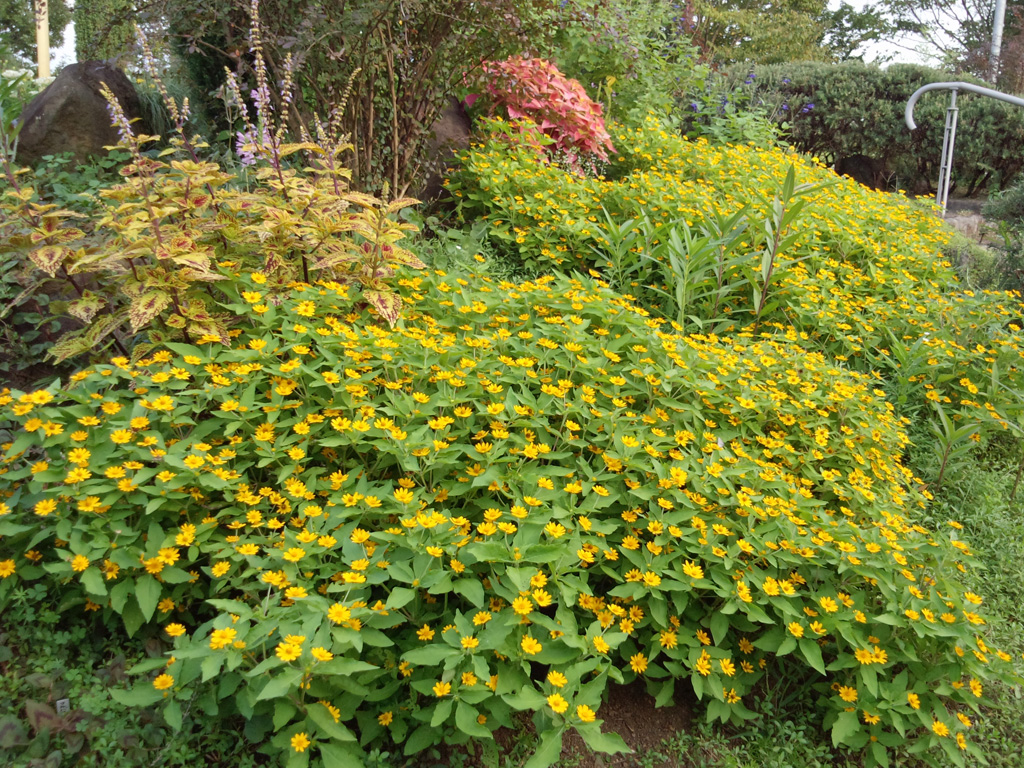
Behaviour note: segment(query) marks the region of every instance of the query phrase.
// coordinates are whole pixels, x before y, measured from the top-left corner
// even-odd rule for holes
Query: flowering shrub
[[[693,312],[721,332],[734,332],[752,324],[756,304],[745,275],[760,266],[766,243],[764,223],[772,221],[782,179],[792,167],[800,183],[819,185],[787,227],[790,245],[776,260],[774,294],[761,323],[862,371],[877,371],[902,413],[915,416],[936,406],[955,409],[958,419],[1004,428],[1017,397],[999,384],[1000,380],[1020,390],[1021,348],[1011,320],[1019,315],[1016,299],[1000,292],[955,291],[956,275],[939,253],[950,234],[930,212],[835,176],[815,161],[792,152],[689,141],[670,134],[653,118],[642,129],[617,131],[618,152],[605,178],[579,178],[556,167],[535,163],[531,147],[489,140],[467,152],[450,185],[466,217],[487,220],[493,242],[535,266],[596,267],[611,275],[621,274],[622,250],[648,269],[617,287],[657,305],[665,273],[643,259],[669,241],[675,229],[726,235],[721,219],[742,216],[748,224],[729,247],[737,258],[723,285],[708,294],[710,301],[692,303]],[[630,232],[641,232],[645,218],[651,232],[623,246]],[[608,218],[623,228],[615,235]]]
[[[512,120],[526,118],[534,122],[553,142],[550,151],[563,152],[567,166],[576,173],[581,173],[583,161],[595,157],[604,161],[608,160],[607,151],[615,151],[605,127],[601,105],[591,100],[579,82],[565,77],[556,66],[544,60],[535,58],[512,57],[504,61],[484,63],[483,72],[485,85],[494,107],[504,109]]]
[[[885,748],[909,739],[959,755],[988,682],[1013,675],[1009,655],[986,644],[980,596],[963,591],[955,577],[972,559],[956,528],[930,532],[914,521],[925,500],[918,480],[898,462],[908,438],[875,381],[780,337],[684,335],[593,279],[557,277],[516,285],[439,274],[400,280],[406,311],[395,329],[362,322],[347,286],[293,284],[276,304],[233,331],[231,345],[174,343],[132,364],[123,357],[78,373],[64,390],[5,394],[2,416],[13,428],[0,481],[0,607],[18,585],[38,582],[64,595],[66,604],[122,621],[129,633],[158,637],[167,654],[134,670],[148,675],[125,700],[161,707],[169,723],[180,723],[188,700],[209,716],[240,713],[248,719],[247,735],[303,764],[313,755],[332,765],[361,748],[394,741],[410,754],[439,741],[485,738],[520,712],[531,715],[541,739],[536,766],[554,761],[565,729],[574,727],[595,750],[619,751],[622,741],[600,730],[601,695],[608,684],[643,677],[662,703],[683,683],[708,701],[708,716],[737,721],[753,716],[743,699],[767,672],[799,676],[820,693],[834,740],[884,760]],[[236,277],[243,293],[264,290],[266,275],[258,271]],[[249,305],[239,299],[224,311],[249,317]]]

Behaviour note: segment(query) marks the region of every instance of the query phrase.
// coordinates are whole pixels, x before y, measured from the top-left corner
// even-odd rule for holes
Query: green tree
[[[693,10],[695,22],[692,31],[695,41],[701,48],[706,58],[722,63],[755,62],[765,64],[799,60],[822,60],[828,58],[827,51],[820,45],[824,35],[823,16],[826,10],[826,0],[694,0]]]
[[[9,63],[16,63],[22,65],[31,65],[36,57],[34,6],[33,0],[0,0],[0,65],[5,66]],[[51,48],[59,47],[62,43],[65,29],[71,17],[71,12],[65,0],[49,0],[49,28]]]
[[[311,116],[347,99],[346,107],[338,122],[355,147],[349,159],[358,187],[379,191],[386,182],[396,194],[409,185],[421,168],[420,150],[431,126],[452,93],[462,90],[484,60],[540,49],[559,24],[558,0],[329,0],[262,0],[256,5],[261,22],[263,52],[272,82],[285,79],[287,55],[293,56],[298,93],[294,104],[283,105],[275,93],[276,109],[287,109],[294,123],[310,126]],[[244,78],[252,66],[249,33],[250,3],[236,1],[231,7],[194,0],[163,0],[159,9],[181,51],[194,60],[189,72],[201,71],[222,81],[225,63]]]
[[[76,42],[76,55],[79,62],[94,59],[115,59],[131,49],[134,37],[135,17],[135,9],[131,0],[77,0],[74,11]]]

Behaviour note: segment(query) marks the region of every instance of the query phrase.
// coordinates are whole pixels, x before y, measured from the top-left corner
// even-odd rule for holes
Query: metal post
[[[954,87],[951,91],[951,101],[946,113],[946,119],[936,201],[944,215],[947,207],[949,187],[950,187],[956,131],[958,119],[958,109],[956,105],[958,91]]]
[[[35,0],[35,13],[38,75],[40,79],[50,77],[49,25],[48,20],[48,0]]]
[[[997,82],[999,71],[999,63],[1003,31],[1005,20],[1006,0],[996,0],[993,25],[990,68],[991,76],[993,83]]]
[[[952,90],[951,102],[947,112],[940,169],[939,190],[935,201],[941,206],[944,215],[947,201],[952,167],[952,162],[958,116],[956,105],[957,90],[962,90],[992,98],[1019,106],[1024,107],[1024,99],[970,83],[958,81],[931,83],[918,88],[911,96],[907,103],[904,116],[906,125],[912,131],[918,128],[913,118],[913,110],[918,100],[924,93],[935,90]]]

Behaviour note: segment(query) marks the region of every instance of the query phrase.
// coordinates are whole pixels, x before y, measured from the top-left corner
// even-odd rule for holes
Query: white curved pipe
[[[915,91],[908,101],[905,111],[905,121],[909,129],[914,130],[917,126],[913,119],[913,109],[920,96],[926,92],[936,90],[944,90],[965,91],[991,97],[1005,102],[1024,107],[1024,99],[970,83],[956,81],[958,82],[938,82],[925,85]]]

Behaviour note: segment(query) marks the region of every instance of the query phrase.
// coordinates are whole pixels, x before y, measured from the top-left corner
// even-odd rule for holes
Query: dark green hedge
[[[911,94],[922,85],[936,81],[966,80],[985,85],[979,80],[917,65],[892,65],[885,69],[857,62],[834,64],[803,62],[760,67],[755,70],[755,101],[765,102],[777,121],[788,123],[787,138],[801,150],[831,161],[850,155],[863,154],[884,162],[887,186],[920,192],[936,188],[946,111],[949,101],[949,91],[930,92],[921,97],[914,112],[918,128],[911,133],[904,121],[904,109]],[[962,93],[958,96],[959,116],[953,178],[955,193],[972,195],[981,190],[1005,189],[1024,168],[1024,109],[994,99]],[[737,81],[747,77],[746,71],[735,75]]]

